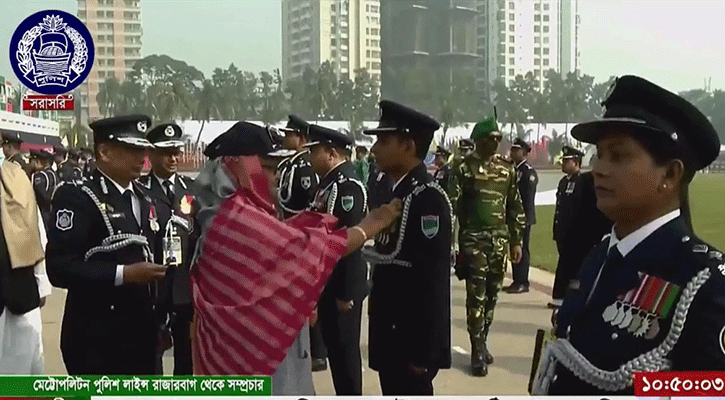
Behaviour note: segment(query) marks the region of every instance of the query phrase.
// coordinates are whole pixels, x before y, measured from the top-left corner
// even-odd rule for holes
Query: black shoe
[[[501,288],[502,291],[507,292],[516,286],[518,286],[514,283],[513,283],[509,285]]]
[[[511,294],[525,293],[529,292],[529,287],[526,285],[511,285],[505,289],[505,292]]]
[[[326,359],[313,359],[312,362],[312,370],[313,372],[324,371],[328,368]]]
[[[560,308],[562,306],[551,302],[550,301],[547,305],[548,308],[553,309],[555,310]]]
[[[472,353],[471,358],[471,370],[473,376],[482,377],[487,375],[488,371],[488,367],[484,359],[483,354],[479,353]]]

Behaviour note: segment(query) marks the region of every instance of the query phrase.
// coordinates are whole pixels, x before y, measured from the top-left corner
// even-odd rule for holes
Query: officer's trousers
[[[530,253],[530,237],[532,226],[533,225],[527,224],[523,232],[522,245],[522,257],[519,263],[513,264],[512,271],[514,285],[522,285],[528,287],[529,283]]]
[[[552,294],[552,298],[555,300],[563,300],[571,280],[575,279],[581,266],[583,259],[575,254],[582,253],[577,249],[573,249],[564,242],[558,241],[557,246],[559,255]]]
[[[499,229],[495,230],[475,231],[465,230],[461,233],[460,240],[461,252],[469,271],[469,276],[466,280],[466,302],[468,331],[473,345],[480,349],[486,341],[489,329],[494,317],[494,311],[505,273],[509,252],[508,233]]]
[[[409,366],[396,363],[392,363],[387,365],[379,371],[379,378],[383,396],[430,396],[434,395],[433,380],[438,373],[438,369],[430,370],[426,373],[422,375],[416,375],[411,371]]]
[[[318,322],[322,329],[322,336],[328,352],[329,364],[335,389],[337,395],[362,395],[362,362],[360,346],[360,337],[362,310],[362,302],[355,302],[353,308],[347,312],[342,312],[337,309],[335,298],[323,295],[319,303],[320,320]]]
[[[180,305],[174,307],[175,318],[171,327],[173,337],[174,367],[174,376],[186,376],[193,375],[191,345],[190,332],[193,313],[193,306],[189,304],[187,305]]]

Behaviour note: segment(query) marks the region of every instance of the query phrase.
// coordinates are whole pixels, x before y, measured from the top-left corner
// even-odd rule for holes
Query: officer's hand
[[[171,332],[168,328],[163,328],[158,334],[158,349],[160,353],[162,353],[169,349],[173,346],[173,340]]]
[[[165,277],[167,268],[166,266],[145,262],[141,262],[124,266],[123,275],[123,283],[142,284],[146,284],[152,282],[161,280]]]
[[[354,304],[353,300],[348,301],[337,299],[336,298],[336,302],[338,310],[342,312],[348,312],[353,308]]]
[[[388,227],[396,221],[401,214],[402,204],[401,200],[396,198],[391,201],[391,202],[380,207],[372,210],[369,213],[361,223],[367,222],[373,225],[376,234]]]
[[[511,261],[514,263],[518,263],[521,261],[522,257],[522,249],[520,245],[516,245],[511,251]]]
[[[310,317],[310,326],[313,327],[316,325],[318,318],[318,311],[316,306],[312,311],[312,313]]]
[[[42,297],[41,299],[40,297],[40,302],[39,306],[40,308],[44,307],[46,303],[47,297]]]

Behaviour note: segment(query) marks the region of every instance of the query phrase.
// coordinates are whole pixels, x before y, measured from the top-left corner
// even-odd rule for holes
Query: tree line
[[[239,70],[233,63],[226,68],[216,68],[210,77],[183,61],[164,55],[151,55],[138,61],[122,82],[112,77],[101,84],[96,100],[104,117],[133,113],[143,113],[152,117],[154,121],[191,120],[259,120],[266,124],[274,124],[286,119],[287,114],[294,113],[313,121],[348,120],[350,133],[356,138],[362,128],[362,121],[376,120],[379,115],[377,104],[380,99],[379,84],[366,69],[355,70],[352,80],[347,76],[337,77],[333,63],[325,62],[316,70],[306,69],[300,78],[283,81],[279,69],[257,73]],[[509,84],[499,79],[489,84],[478,82],[472,73],[453,71],[442,74],[420,67],[399,72],[391,77],[399,89],[394,99],[435,116],[441,122],[444,130],[469,122],[475,122],[492,113],[495,104],[500,123],[524,138],[528,133],[522,128],[525,123],[574,123],[600,118],[603,111],[601,104],[614,78],[599,83],[590,75],[571,73],[562,75],[553,70],[545,72],[542,85],[532,72],[517,76]],[[725,143],[725,92],[721,90],[709,92],[699,88],[680,93],[709,116]]]

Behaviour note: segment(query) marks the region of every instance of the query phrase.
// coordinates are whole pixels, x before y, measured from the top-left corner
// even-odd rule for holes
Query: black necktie
[[[172,190],[172,185],[170,181],[167,180],[163,182],[163,184],[167,197],[168,198],[170,203],[173,204],[174,198],[174,194]]]
[[[138,222],[139,222],[134,211],[132,197],[133,199],[133,192],[130,190],[126,190],[123,195],[124,203],[128,210],[130,210],[133,220],[136,224],[138,227]]]

